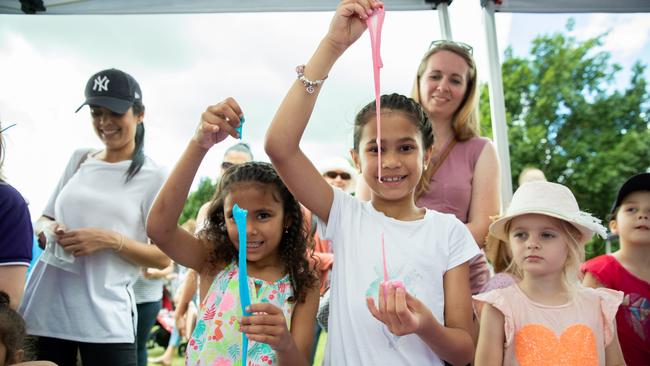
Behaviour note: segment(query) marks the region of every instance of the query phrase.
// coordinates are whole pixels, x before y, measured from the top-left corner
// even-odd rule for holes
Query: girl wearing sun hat
[[[622,300],[622,292],[606,289],[592,289],[581,286],[578,280],[579,266],[584,259],[584,245],[596,233],[604,237],[605,230],[600,221],[589,214],[581,211],[573,194],[567,187],[556,183],[540,181],[524,184],[515,192],[510,206],[505,214],[490,225],[490,234],[509,244],[513,258],[511,264],[521,280],[515,285],[474,296],[475,300],[483,302],[480,332],[475,362],[477,366],[489,364],[520,365],[613,365],[624,364],[614,322],[618,307]]]

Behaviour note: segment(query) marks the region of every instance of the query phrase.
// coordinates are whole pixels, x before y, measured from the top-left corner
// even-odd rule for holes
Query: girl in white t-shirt
[[[251,162],[235,165],[227,169],[221,177],[202,229],[196,237],[177,225],[191,184],[203,158],[210,148],[230,135],[236,138],[240,136],[235,128],[240,125],[241,109],[234,99],[230,98],[205,110],[198,129],[155,201],[148,219],[147,229],[151,239],[176,262],[198,272],[202,280],[211,279],[209,289],[202,300],[198,319],[187,348],[186,365],[208,365],[218,364],[241,365],[244,357],[252,364],[287,365],[307,365],[311,350],[319,293],[318,279],[308,260],[308,234],[303,225],[303,215],[301,207],[269,163]],[[245,316],[240,301],[240,265],[238,261],[239,235],[233,214],[235,204],[248,211],[246,218],[246,262],[251,303],[245,310],[253,315]],[[247,353],[243,354],[242,331],[250,340]]]
[[[299,78],[290,89],[271,124],[266,137],[266,151],[286,184],[301,202],[321,220],[318,226],[322,238],[331,240],[337,260],[333,265],[328,342],[325,363],[335,365],[442,365],[444,360],[456,364],[467,364],[472,360],[474,349],[471,335],[472,317],[468,261],[479,252],[470,234],[462,223],[453,216],[417,207],[414,203],[415,188],[430,157],[433,140],[432,125],[420,106],[412,99],[396,94],[381,96],[381,156],[376,139],[378,135],[374,102],[364,107],[355,118],[353,161],[372,191],[370,202],[361,202],[328,184],[301,150],[299,144],[324,80],[335,62],[364,32],[368,16],[383,7],[382,3],[372,0],[347,0],[340,3],[326,35],[308,63],[297,68]]]

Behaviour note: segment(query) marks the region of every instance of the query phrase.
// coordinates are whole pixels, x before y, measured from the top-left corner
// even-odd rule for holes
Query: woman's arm
[[[197,292],[197,279],[198,275],[196,271],[189,269],[179,290],[180,292],[174,315],[176,327],[180,335],[189,337],[191,335],[186,333],[187,314],[190,302]]]
[[[148,268],[144,268],[143,271],[143,275],[145,278],[152,279],[156,279],[165,278],[169,275],[173,273],[174,266],[174,262],[170,261],[169,265],[166,267],[162,269]]]
[[[267,132],[265,142],[265,150],[282,179],[297,199],[313,213],[323,220],[328,219],[333,199],[333,191],[300,148],[299,143],[313,110],[318,95],[322,86],[318,86],[312,94],[308,93],[301,81],[296,80],[289,90],[277,112]],[[305,67],[304,76],[309,80],[322,80],[326,78],[335,62],[351,44],[359,38],[366,28],[364,21],[373,10],[383,5],[373,0],[345,0],[340,3],[332,20],[328,32]]]
[[[170,264],[169,258],[156,246],[134,240],[119,232],[96,228],[84,228],[72,230],[65,230],[62,225],[55,224],[57,227],[55,232],[58,244],[62,246],[64,250],[71,253],[75,256],[85,256],[90,255],[100,250],[112,250],[125,259],[139,266],[163,269]]]
[[[504,322],[503,314],[498,310],[489,304],[484,304],[481,316],[481,321],[480,331],[474,364],[476,366],[501,366],[503,363],[503,355],[505,339]]]
[[[500,211],[500,179],[498,158],[494,146],[488,142],[484,147],[477,161],[474,171],[472,186],[472,191],[468,217],[466,225],[470,231],[476,242],[481,248],[484,246],[492,216],[498,215]]]
[[[166,253],[178,263],[184,266],[201,272],[208,261],[207,246],[202,241],[179,226],[177,222],[186,200],[190,187],[203,158],[211,147],[224,139],[229,135],[238,138],[238,134],[235,129],[239,124],[239,117],[243,114],[235,99],[228,98],[218,104],[208,107],[202,115],[200,123],[194,136],[189,143],[155,200],[147,220],[147,232],[150,238]]]

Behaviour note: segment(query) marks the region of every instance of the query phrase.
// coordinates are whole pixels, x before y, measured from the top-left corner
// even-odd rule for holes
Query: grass
[[[322,332],[319,339],[313,366],[320,366],[322,365],[327,337],[326,333]],[[162,355],[164,351],[164,348],[157,346],[153,348],[148,350],[148,357],[153,358]],[[176,353],[172,361],[172,366],[184,366],[184,357],[179,356]],[[148,363],[148,366],[154,366],[159,364]]]

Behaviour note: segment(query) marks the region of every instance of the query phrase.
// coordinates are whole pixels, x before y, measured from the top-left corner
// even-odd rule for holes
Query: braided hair
[[[229,263],[238,259],[238,252],[228,236],[224,211],[225,198],[238,183],[257,183],[273,188],[273,195],[283,205],[284,217],[284,224],[288,226],[282,237],[278,250],[280,259],[285,266],[285,270],[289,275],[294,295],[288,300],[292,302],[304,302],[309,289],[318,285],[318,276],[310,267],[307,253],[313,253],[313,243],[303,222],[303,212],[301,206],[285,185],[271,164],[263,162],[249,162],[235,165],[227,169],[222,176],[208,211],[206,224],[199,235],[212,245],[210,261],[215,266],[225,263]]]
[[[382,95],[380,98],[381,109],[385,110],[400,111],[410,118],[416,126],[422,137],[424,151],[433,145],[433,138],[432,125],[426,113],[415,100],[399,94],[394,93],[387,95]],[[359,153],[359,145],[363,129],[370,117],[375,116],[376,112],[376,102],[372,101],[362,108],[357,114],[355,118],[353,139],[354,145],[354,149]]]

